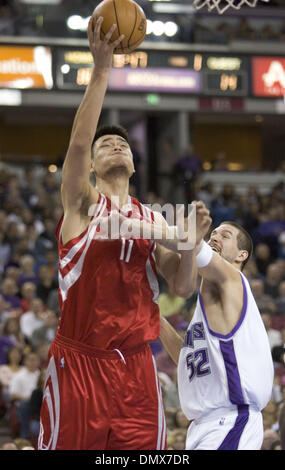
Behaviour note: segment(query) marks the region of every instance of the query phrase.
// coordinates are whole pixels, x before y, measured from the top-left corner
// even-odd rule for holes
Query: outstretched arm
[[[178,364],[179,356],[183,343],[183,339],[170,324],[164,317],[160,317],[160,335],[159,337],[165,349],[173,361],[176,365]]]
[[[168,227],[165,221],[161,223],[164,224],[164,236],[158,240],[156,255],[158,268],[163,276],[172,287],[177,295],[188,299],[196,289],[198,273],[196,261],[196,250],[201,241],[202,237],[206,235],[211,223],[209,212],[202,201],[194,201],[192,204],[195,211],[189,215],[187,219],[184,219],[183,235],[181,235],[182,229],[176,228],[174,238],[168,235],[168,231],[174,228]],[[180,250],[178,254],[174,252],[176,249]]]
[[[94,18],[92,16],[89,23],[88,30],[89,47],[96,65],[93,69],[91,79],[87,87],[81,104],[76,114],[73,126],[69,145],[62,172],[62,196],[64,209],[77,208],[81,207],[82,200],[90,193],[90,185],[89,180],[91,164],[91,149],[92,143],[97,127],[108,83],[109,75],[112,63],[113,50],[123,38],[123,36],[113,43],[108,43],[116,26],[114,24],[102,42],[100,39],[100,30],[103,19],[101,16],[96,22],[94,30],[93,25]]]

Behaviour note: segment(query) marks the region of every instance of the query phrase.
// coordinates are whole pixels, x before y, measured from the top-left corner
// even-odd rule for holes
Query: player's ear
[[[237,257],[237,261],[238,261],[242,263],[243,262],[248,258],[249,254],[247,250],[240,250],[238,255]]]

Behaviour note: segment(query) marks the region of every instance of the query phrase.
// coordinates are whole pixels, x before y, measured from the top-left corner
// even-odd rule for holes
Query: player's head
[[[103,126],[98,129],[93,140],[92,147],[92,155],[91,170],[95,175],[97,177],[103,178],[109,174],[113,174],[114,170],[120,171],[129,177],[134,173],[134,169],[133,156],[130,148],[127,131],[122,126]]]
[[[211,233],[209,244],[212,248],[216,252],[229,262],[237,267],[242,271],[253,253],[253,244],[250,236],[245,229],[235,222],[227,221],[221,223],[219,227],[215,228]]]

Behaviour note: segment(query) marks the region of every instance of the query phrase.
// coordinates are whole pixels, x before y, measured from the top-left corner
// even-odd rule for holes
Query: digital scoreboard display
[[[202,95],[225,96],[247,96],[249,91],[249,80],[248,76],[249,64],[249,59],[245,57],[202,54],[190,52],[183,52],[138,50],[128,54],[114,55],[110,80],[109,89],[120,91],[148,91],[182,93],[193,93]],[[90,81],[93,65],[93,59],[91,53],[87,50],[57,50],[57,87],[63,89],[78,89],[86,87]]]
[[[249,62],[247,58],[238,56],[223,56],[203,55],[203,65],[202,69],[203,77],[203,90],[204,94],[211,95],[236,96],[244,96],[248,95],[249,89],[249,77],[248,79]]]

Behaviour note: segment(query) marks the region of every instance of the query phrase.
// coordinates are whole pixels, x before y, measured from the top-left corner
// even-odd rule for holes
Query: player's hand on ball
[[[103,16],[98,18],[91,16],[88,27],[88,35],[90,51],[91,51],[97,71],[104,70],[109,70],[112,65],[112,58],[114,49],[117,47],[124,38],[124,35],[121,35],[116,41],[110,42],[113,33],[117,27],[114,23],[105,36],[103,40],[100,39],[100,31],[103,20]]]
[[[185,246],[181,245],[181,250],[189,249],[191,250],[200,244],[201,241],[206,235],[212,222],[209,212],[205,205],[202,201],[194,201],[190,204],[192,205],[192,209],[190,213],[187,218],[184,218],[184,212],[185,210],[184,205],[180,207],[177,213],[177,232],[178,238],[182,244],[185,243]]]
[[[212,221],[209,210],[206,208],[205,204],[201,201],[192,201],[194,202],[190,203],[196,207],[196,245],[198,246],[202,240],[207,234],[211,225]]]

